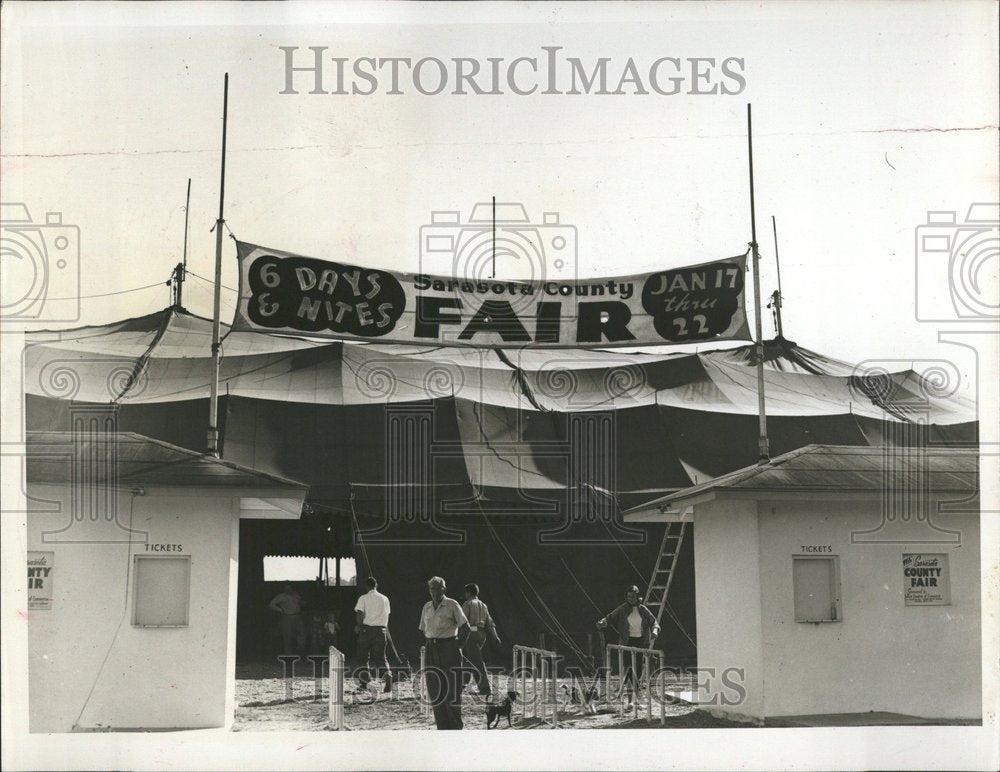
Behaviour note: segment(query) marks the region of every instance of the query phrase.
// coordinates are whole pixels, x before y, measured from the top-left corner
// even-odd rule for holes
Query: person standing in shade
[[[286,583],[282,591],[270,601],[269,608],[281,615],[281,632],[284,655],[295,655],[302,645],[305,632],[301,617],[302,605],[301,596],[294,589],[290,583]]]
[[[470,634],[468,642],[462,651],[475,670],[479,695],[488,696],[493,693],[482,653],[482,649],[487,639],[487,634],[498,647],[502,644],[496,632],[496,628],[487,606],[479,597],[478,584],[471,583],[464,585],[465,601],[462,605],[462,610],[470,626]]]
[[[461,707],[461,649],[470,634],[469,624],[458,602],[446,596],[446,583],[443,578],[436,576],[430,579],[427,584],[431,599],[422,609],[419,627],[426,640],[426,667],[427,691],[434,713],[437,730],[463,730]]]
[[[648,607],[642,604],[638,587],[633,585],[625,592],[625,602],[597,622],[597,628],[604,629],[610,625],[618,633],[620,644],[640,648],[650,648],[659,634],[659,627],[653,614]],[[623,682],[628,701],[627,710],[632,707],[633,695],[638,689],[638,680],[642,675],[643,658],[636,656],[638,674],[631,667],[631,657],[626,657],[626,666]]]
[[[390,603],[388,597],[377,591],[378,583],[374,577],[368,577],[366,583],[368,590],[365,594],[359,597],[355,609],[356,621],[355,632],[358,636],[358,647],[357,651],[359,662],[364,669],[362,679],[365,684],[370,678],[370,670],[373,665],[377,673],[381,668],[385,682],[384,692],[390,692],[392,688],[392,672],[386,656],[388,622],[390,613]]]

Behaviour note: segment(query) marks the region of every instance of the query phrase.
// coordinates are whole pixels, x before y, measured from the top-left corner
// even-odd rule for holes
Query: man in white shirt
[[[419,627],[425,638],[426,646],[426,673],[428,697],[433,708],[437,730],[463,730],[460,681],[461,649],[470,634],[470,627],[460,605],[454,600],[446,596],[446,581],[437,575],[428,581],[428,589],[431,599],[422,609]]]
[[[385,682],[384,692],[390,692],[392,687],[392,674],[386,655],[388,622],[390,613],[390,603],[388,598],[377,590],[378,583],[374,577],[368,577],[366,583],[369,591],[359,597],[355,607],[356,621],[355,631],[358,636],[358,646],[357,651],[359,663],[362,668],[361,681],[366,684],[370,677],[370,670],[373,664],[376,670],[382,669]]]

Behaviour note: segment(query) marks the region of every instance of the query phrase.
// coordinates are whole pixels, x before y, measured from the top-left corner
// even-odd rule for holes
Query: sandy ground
[[[233,731],[324,731],[328,729],[328,680],[303,676],[285,680],[267,667],[242,666],[238,669],[236,689],[237,709]],[[435,728],[432,715],[424,713],[409,681],[398,682],[391,693],[382,693],[380,682],[378,689],[364,690],[349,681],[345,685],[345,725],[348,730],[431,730]],[[568,702],[567,692],[559,688],[558,729],[661,728],[658,702],[653,702],[653,721],[648,718],[646,701],[642,702],[638,712],[619,714],[617,705],[598,702],[596,716]],[[716,719],[686,703],[669,703],[664,704],[665,728],[739,727],[744,725]],[[463,718],[466,729],[486,729],[486,702],[472,690],[463,694]],[[551,708],[546,724],[533,714],[530,683],[527,687],[527,715],[523,717],[519,709],[514,709],[510,729],[505,718],[500,719],[499,730],[549,728],[551,724]],[[570,684],[568,680],[560,679],[559,684]]]

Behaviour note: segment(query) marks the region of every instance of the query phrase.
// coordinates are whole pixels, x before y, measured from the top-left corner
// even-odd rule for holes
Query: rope
[[[514,377],[523,395],[528,399],[532,406],[541,412],[551,413],[552,411],[545,408],[537,402],[525,375],[523,371],[511,361],[499,347],[494,347],[494,352],[503,363],[513,370]]]
[[[681,633],[685,636],[690,643],[697,648],[697,645],[695,641],[688,633],[681,623],[679,619],[668,602],[664,599],[664,608]]]
[[[560,557],[560,560],[573,580],[591,604],[597,611],[600,615],[601,610],[577,579],[575,575],[563,558]]]
[[[202,276],[191,270],[187,268],[186,273],[207,283],[214,286],[214,281]],[[226,285],[219,284],[222,288],[231,291],[236,292],[237,290]]]
[[[132,546],[133,520],[135,493],[132,493],[130,501],[129,524],[128,530],[129,536],[126,558],[125,596],[123,600],[122,614],[114,634],[82,706],[73,725],[74,729],[79,727],[79,723],[90,701],[116,643],[128,612],[128,595],[130,583],[130,574],[132,562]]]
[[[648,582],[624,549],[620,542],[616,539],[603,518],[599,518],[602,525],[608,534],[612,541],[619,549],[640,580],[641,584],[648,584]]]
[[[583,651],[573,641],[568,632],[561,624],[555,615],[538,592],[534,589],[534,585],[524,573],[519,564],[500,537],[495,528],[480,505],[478,497],[475,497],[475,503],[492,536],[502,549],[523,579],[535,595],[540,605],[546,613],[550,622],[555,627],[554,631],[562,637],[567,645],[571,648],[582,663],[587,663],[587,658]]]
[[[175,312],[170,311],[164,315],[151,343],[137,360],[127,381],[112,402],[119,403],[136,384],[146,369],[153,352],[164,336]]]
[[[40,296],[29,299],[33,301],[40,300],[61,301],[100,298],[140,291],[156,287],[164,287],[168,282],[157,282],[157,283],[129,289],[119,291],[90,295],[83,295],[67,297],[58,297]]]
[[[352,518],[352,522],[354,526],[356,537],[356,541],[360,548],[369,574],[372,574],[372,566],[363,540],[361,537],[361,531],[359,521],[357,517],[354,505],[355,494],[354,493],[353,484],[349,484],[350,488],[350,493],[349,500]]]
[[[372,565],[362,538],[360,526],[356,513],[354,505],[355,496],[353,483],[351,483],[349,500],[354,531],[357,536],[357,543],[360,547],[363,558],[368,570],[369,575],[373,574]],[[394,655],[397,662],[402,663],[403,661],[399,654],[392,637],[391,633],[387,626],[386,633],[388,642],[392,649]]]

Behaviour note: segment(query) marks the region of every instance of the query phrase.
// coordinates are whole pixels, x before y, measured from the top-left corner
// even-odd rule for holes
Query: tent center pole
[[[765,403],[764,362],[764,348],[762,334],[761,301],[758,246],[756,236],[756,226],[753,163],[751,105],[747,103],[747,125],[750,199],[752,239],[750,245],[752,256],[753,277],[755,301],[754,305],[755,317],[757,389],[758,394],[759,432],[759,455],[758,464],[764,464],[770,461],[766,421]]]
[[[212,456],[219,457],[218,400],[220,365],[220,315],[221,293],[222,243],[222,231],[225,224],[224,215],[224,200],[227,114],[228,102],[228,72],[224,79],[224,94],[219,213],[215,226],[216,234],[215,275],[212,338],[212,369],[207,450]]]

